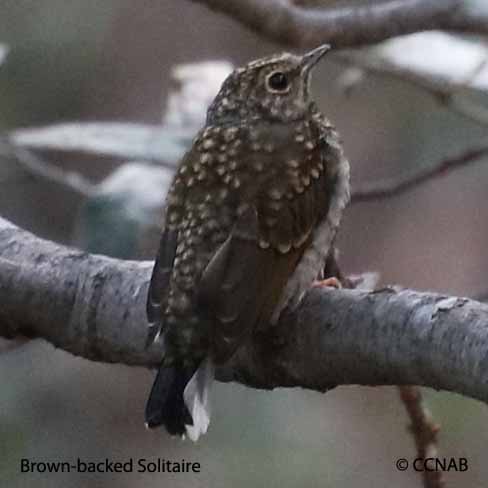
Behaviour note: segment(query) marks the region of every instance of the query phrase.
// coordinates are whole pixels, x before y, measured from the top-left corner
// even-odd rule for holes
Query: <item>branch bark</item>
[[[288,0],[220,0],[191,0],[205,5],[211,9],[231,17],[257,33],[273,41],[295,47],[311,47],[327,42],[336,48],[355,47],[378,42],[393,37],[420,31],[437,29],[482,34],[488,33],[487,13],[479,0],[472,0],[468,2],[461,0],[389,0],[369,5],[343,6],[307,9],[296,5]]]
[[[344,384],[377,385],[417,384],[456,392],[488,402],[488,306],[469,299],[388,288],[373,292],[350,290],[311,290],[297,311],[282,317],[275,328],[258,334],[224,367],[218,370],[218,380],[237,381],[257,388],[292,387],[297,386],[322,391]],[[145,352],[144,345],[146,336],[145,299],[152,263],[118,260],[96,255],[91,255],[40,239],[0,218],[0,336],[15,337],[19,335],[42,338],[69,352],[92,360],[153,367],[159,363],[162,353],[161,344],[155,344]]]

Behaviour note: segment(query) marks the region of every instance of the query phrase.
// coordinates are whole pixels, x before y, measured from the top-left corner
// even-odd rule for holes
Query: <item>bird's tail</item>
[[[161,366],[154,382],[145,410],[146,426],[151,429],[163,424],[171,435],[178,435],[183,436],[186,432],[192,440],[196,441],[200,435],[206,433],[210,421],[209,403],[209,391],[214,375],[213,362],[209,359],[205,359],[196,367],[183,366],[177,363],[168,367]]]

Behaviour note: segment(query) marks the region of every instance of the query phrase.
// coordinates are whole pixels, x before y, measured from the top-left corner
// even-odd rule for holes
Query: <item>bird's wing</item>
[[[276,307],[271,321],[275,323],[283,309],[288,308],[293,309],[297,307],[307,289],[323,268],[328,254],[333,243],[344,209],[349,201],[350,196],[349,175],[349,164],[343,153],[338,134],[326,119],[317,113],[317,121],[320,137],[319,154],[324,170],[320,180],[320,187],[316,197],[323,199],[323,204],[319,206],[322,210],[315,228],[314,228],[311,242],[287,284]]]
[[[260,238],[258,215],[255,208],[250,208],[237,221],[231,233],[207,265],[199,285],[198,298],[201,308],[209,315],[214,325],[212,350],[216,362],[223,362],[230,358],[238,347],[258,323],[269,318],[287,278],[295,266],[302,252],[302,249],[291,249],[287,254],[282,254],[270,247],[264,249],[259,246]]]
[[[227,360],[248,335],[257,327],[268,323],[279,300],[284,288],[308,245],[310,245],[314,226],[320,217],[323,205],[317,205],[317,199],[321,198],[323,183],[320,179],[310,179],[307,186],[298,189],[291,200],[287,200],[283,193],[279,199],[268,197],[269,188],[255,199],[255,204],[249,207],[237,220],[228,238],[216,252],[204,271],[199,287],[199,302],[203,310],[208,312],[215,326],[212,348],[217,362]]]
[[[176,229],[171,229],[166,224],[162,234],[158,252],[151,277],[146,304],[146,309],[149,326],[149,330],[146,342],[146,348],[154,342],[161,332],[163,327],[163,307],[168,293],[171,274],[176,251],[178,233]]]
[[[146,349],[159,337],[164,328],[164,313],[168,296],[175,257],[178,244],[179,228],[184,217],[184,204],[186,197],[186,181],[180,176],[181,168],[186,167],[194,157],[195,150],[193,146],[185,155],[180,165],[180,169],[175,176],[167,196],[165,204],[165,214],[163,228],[160,243],[149,286],[146,305],[146,312],[149,325],[149,331],[146,340]]]

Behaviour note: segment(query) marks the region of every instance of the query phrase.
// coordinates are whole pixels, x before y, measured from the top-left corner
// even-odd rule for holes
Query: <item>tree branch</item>
[[[73,122],[35,128],[28,128],[16,129],[7,135],[9,143],[14,146],[35,149],[62,151],[74,151],[113,157],[120,157],[126,159],[139,159],[149,161],[155,161],[160,165],[173,171],[175,161],[179,160],[186,150],[195,132],[184,133],[180,130],[167,129],[161,126],[135,123],[95,122],[87,123]]]
[[[399,389],[400,397],[404,405],[411,420],[410,429],[414,438],[417,450],[418,457],[424,460],[440,458],[437,447],[437,438],[440,426],[435,423],[429,410],[423,400],[420,388],[413,386],[401,386]],[[425,488],[444,488],[443,473],[441,470],[431,469],[422,471],[423,484]]]
[[[31,175],[35,177],[41,178],[64,187],[84,197],[87,197],[93,194],[95,190],[95,184],[93,184],[81,174],[77,172],[64,170],[46,161],[27,149],[10,142],[8,138],[4,140],[0,138],[0,154],[6,157],[13,157],[21,167]]]
[[[461,88],[469,88],[469,83],[478,76],[480,71],[486,68],[488,58],[484,58],[474,71],[467,76],[464,84],[455,85],[454,80],[449,83],[446,79],[432,74],[428,76],[420,73],[414,69],[409,68],[369,56],[362,51],[353,52],[336,53],[334,60],[340,63],[368,73],[397,80],[411,85],[424,91],[433,97],[436,102],[472,123],[484,127],[488,126],[488,110],[480,104],[470,100],[466,94],[461,93]],[[354,84],[346,87],[348,91],[354,88]],[[360,80],[359,76],[355,81]]]
[[[203,4],[211,9],[231,17],[257,33],[273,41],[296,47],[311,47],[327,42],[336,48],[353,47],[375,43],[393,37],[420,31],[437,29],[484,34],[488,33],[487,13],[483,9],[480,0],[471,0],[468,5],[463,0],[389,0],[368,5],[342,6],[307,9],[296,5],[287,0],[194,0],[194,2]]]
[[[351,203],[356,203],[381,199],[399,195],[423,183],[446,174],[449,172],[477,161],[481,158],[488,155],[488,145],[472,149],[469,149],[465,152],[457,156],[442,160],[434,165],[417,171],[408,176],[358,186],[352,190]]]
[[[453,391],[488,402],[488,306],[468,299],[388,288],[374,292],[355,290],[310,290],[297,312],[282,317],[275,328],[256,335],[251,344],[242,348],[229,364],[218,371],[218,379],[225,381],[236,381],[255,387],[266,388],[299,386],[323,392],[337,385],[350,384],[372,385],[415,384]],[[12,337],[20,334],[30,337],[40,337],[69,352],[93,360],[155,367],[161,359],[162,349],[159,343],[144,351],[146,334],[145,299],[152,263],[118,260],[96,255],[91,255],[42,240],[0,218],[0,336]]]

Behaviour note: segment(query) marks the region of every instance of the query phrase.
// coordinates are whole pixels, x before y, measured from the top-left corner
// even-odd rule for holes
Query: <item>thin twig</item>
[[[439,427],[433,422],[432,417],[428,409],[422,400],[422,396],[420,388],[416,386],[404,386],[398,386],[401,399],[411,420],[410,432],[414,438],[417,447],[418,457],[424,459],[428,457],[437,457],[436,438]],[[356,288],[356,283],[361,284],[355,279],[345,278],[345,276],[341,271],[337,259],[336,253],[331,253],[326,264],[324,276],[330,276],[331,271],[335,276],[340,277],[345,288],[352,289]],[[429,472],[424,470],[422,474],[424,484],[424,488],[443,488],[442,476],[442,472]],[[374,281],[370,291],[376,288],[380,275],[376,274],[373,277]],[[371,276],[364,275],[367,279]]]
[[[429,458],[434,459],[438,458],[437,442],[437,436],[440,429],[440,426],[434,422],[431,413],[423,401],[422,394],[420,388],[416,386],[399,386],[400,397],[407,411],[411,421],[410,430],[414,438],[419,458],[425,460]],[[424,488],[442,488],[445,486],[442,477],[442,471],[434,469],[425,469],[422,471]]]
[[[442,160],[428,168],[422,169],[404,177],[388,179],[380,182],[362,185],[353,189],[351,201],[354,203],[377,200],[379,199],[397,196],[423,183],[446,174],[449,172],[475,162],[481,158],[488,155],[488,145],[472,149],[469,149],[460,155]]]
[[[7,140],[1,138],[0,143],[0,154],[6,157],[13,157],[22,168],[35,177],[40,177],[46,180],[65,187],[70,190],[85,197],[92,195],[94,190],[95,185],[78,172],[69,171],[63,170],[49,162],[46,161],[29,150],[11,143]]]
[[[405,82],[430,94],[436,102],[451,110],[471,122],[484,127],[488,127],[488,109],[478,104],[471,101],[466,95],[459,93],[460,89],[454,89],[443,80],[433,74],[429,78],[420,75],[413,70],[396,65],[371,58],[361,53],[357,54],[353,53],[337,53],[333,59],[343,64],[357,68],[364,72]],[[488,60],[487,56],[466,78],[465,83],[460,83],[467,86],[487,64]]]
[[[488,145],[473,149],[470,149],[458,156],[443,160],[428,168],[422,169],[407,176],[359,186],[352,190],[352,203],[371,201],[396,196],[413,188],[433,178],[438,177],[463,166],[476,162],[479,158],[488,155]],[[89,196],[93,194],[95,185],[80,174],[76,172],[62,170],[51,163],[47,162],[27,149],[5,141],[0,140],[0,153],[6,156],[14,157],[23,168],[33,175],[61,185],[83,196]]]

